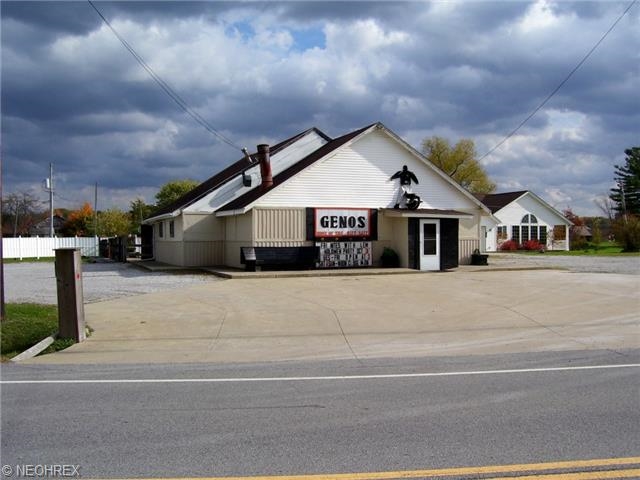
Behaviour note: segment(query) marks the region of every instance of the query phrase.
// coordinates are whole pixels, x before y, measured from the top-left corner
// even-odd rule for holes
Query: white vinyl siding
[[[375,131],[366,135],[351,145],[343,148],[326,160],[318,162],[265,195],[256,202],[256,206],[267,207],[341,207],[345,206],[375,208],[394,206],[400,182],[389,178],[405,165],[418,177],[419,185],[412,185],[413,192],[419,194],[423,201],[421,208],[450,209],[477,209],[477,205],[449,182],[442,178],[421,160],[394,141],[381,131]]]

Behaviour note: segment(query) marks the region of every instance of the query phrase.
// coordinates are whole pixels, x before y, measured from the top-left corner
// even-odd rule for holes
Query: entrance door
[[[420,270],[440,270],[440,223],[438,219],[421,219],[420,222],[419,234],[420,246]]]

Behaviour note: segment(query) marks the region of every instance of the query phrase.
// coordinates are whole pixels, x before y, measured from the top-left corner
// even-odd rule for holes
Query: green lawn
[[[53,305],[46,305],[23,303],[25,304],[6,304],[6,319],[0,325],[0,350],[2,361],[6,361],[34,345],[45,338],[57,332],[58,326],[57,307]],[[42,353],[47,353],[65,348],[72,344],[74,340],[66,339],[58,339]]]

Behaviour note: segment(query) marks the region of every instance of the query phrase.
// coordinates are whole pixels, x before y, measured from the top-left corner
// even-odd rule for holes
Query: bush
[[[385,247],[381,256],[381,263],[382,267],[395,268],[399,267],[400,261],[398,254],[391,248]]]
[[[544,250],[544,246],[537,240],[532,239],[527,241],[522,244],[522,249],[530,251],[539,251]]]
[[[509,240],[504,242],[500,245],[499,250],[504,251],[514,251],[518,249],[518,243],[513,240]]]
[[[623,248],[623,252],[636,252],[640,251],[640,219],[636,216],[628,216],[627,220],[619,219],[613,224],[613,231],[617,243]]]

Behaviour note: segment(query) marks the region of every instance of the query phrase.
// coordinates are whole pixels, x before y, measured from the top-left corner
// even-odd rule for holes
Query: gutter
[[[175,210],[173,212],[152,217],[143,220],[141,224],[150,224],[157,221],[175,218],[179,216],[182,212],[182,210]]]

